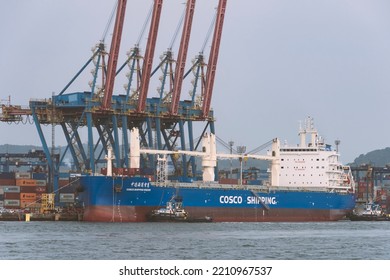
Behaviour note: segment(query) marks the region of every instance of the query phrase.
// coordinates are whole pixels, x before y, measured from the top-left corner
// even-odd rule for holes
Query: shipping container
[[[139,175],[140,173],[140,169],[138,168],[115,168],[115,166],[112,170],[113,174],[127,176]],[[107,168],[101,168],[101,174],[106,175],[107,173]]]
[[[18,186],[3,186],[4,193],[20,193],[20,187]]]
[[[5,192],[4,195],[4,200],[9,199],[11,200],[18,199],[19,201],[20,197],[20,193],[18,192]]]
[[[46,186],[47,184],[48,183],[44,180],[25,179],[16,179],[16,185],[19,186]]]
[[[36,180],[36,186],[43,186],[43,187],[47,186],[47,181],[45,180]]]
[[[8,180],[6,179],[15,179],[15,173],[13,172],[3,172],[1,173],[0,174],[0,180],[4,179]]]
[[[20,207],[20,200],[14,199],[13,200],[9,199],[5,199],[4,202],[4,206],[6,207],[11,206],[16,207]]]
[[[2,186],[0,188],[0,195],[3,195],[4,194],[4,190]]]
[[[47,187],[43,186],[37,186],[39,187],[35,187],[35,192],[38,193],[45,193],[47,191]]]
[[[66,193],[60,193],[60,200],[61,198],[66,199],[74,199],[74,194]]]
[[[1,202],[4,198],[4,194],[0,194],[0,200]]]
[[[19,186],[36,186],[36,180],[30,179],[16,179],[16,185]]]
[[[16,184],[16,180],[14,179],[0,179],[0,186],[15,186]]]
[[[18,172],[16,173],[15,174],[15,178],[18,179],[31,179],[31,174],[26,172]]]
[[[0,207],[4,207],[4,201],[2,200],[0,200]]]
[[[28,201],[21,201],[20,204],[20,208],[25,208],[32,209],[41,208],[41,203],[39,203]]]
[[[38,186],[21,186],[20,188],[20,192],[23,193],[41,193],[46,192],[47,188],[46,187]]]
[[[47,174],[45,173],[33,173],[32,175],[32,179],[39,180],[45,180],[46,182],[47,178]]]
[[[62,193],[60,193],[60,203],[74,203],[74,194]]]
[[[239,180],[237,179],[236,179],[220,178],[219,181],[220,184],[230,184],[237,185]]]
[[[66,186],[69,185],[69,179],[63,180],[65,179],[60,179],[59,182],[59,187],[61,188]]]
[[[20,186],[20,193],[33,193],[37,192],[34,190],[36,190],[36,186]]]
[[[20,200],[25,200],[32,201],[30,200],[35,201],[36,199],[36,194],[34,193],[20,193]]]

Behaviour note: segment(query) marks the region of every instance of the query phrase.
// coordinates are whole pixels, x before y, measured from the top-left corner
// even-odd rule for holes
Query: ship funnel
[[[140,166],[140,144],[139,129],[137,128],[132,128],[131,132],[130,133],[130,142],[131,140],[130,147],[130,168],[139,168]]]

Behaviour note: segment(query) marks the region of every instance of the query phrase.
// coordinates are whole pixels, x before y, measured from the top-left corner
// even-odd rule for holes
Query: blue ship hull
[[[81,176],[80,181],[81,191],[78,197],[85,207],[84,216],[84,221],[109,222],[147,222],[147,216],[154,210],[162,207],[175,196],[180,196],[183,200],[183,206],[192,218],[211,217],[214,222],[265,222],[278,221],[282,222],[301,221],[333,221],[343,219],[355,206],[355,194],[319,191],[280,189],[276,190],[258,186],[237,186],[216,184],[192,183],[188,184],[182,183],[173,183],[167,186],[158,186],[148,180],[148,178],[136,177]]]

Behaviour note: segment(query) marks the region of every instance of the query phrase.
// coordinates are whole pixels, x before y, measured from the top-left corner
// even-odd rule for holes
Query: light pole
[[[240,164],[240,177],[239,184],[242,185],[242,175],[243,171],[242,160],[242,156],[239,158]],[[237,146],[237,151],[240,155],[243,155],[246,151],[246,146]]]
[[[233,141],[229,141],[229,143],[228,143],[230,147],[230,154],[234,153],[233,152],[233,147],[234,143]],[[231,179],[233,178],[232,173],[232,158],[230,158],[230,179]]]

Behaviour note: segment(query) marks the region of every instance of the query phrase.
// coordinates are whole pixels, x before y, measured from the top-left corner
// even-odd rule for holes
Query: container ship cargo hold
[[[160,158],[156,182],[151,181],[150,177],[137,174],[118,175],[112,173],[112,155],[107,155],[107,175],[80,175],[80,191],[78,198],[84,206],[84,220],[100,222],[146,222],[149,214],[163,206],[176,197],[180,197],[183,207],[191,219],[198,219],[208,216],[214,222],[267,222],[333,221],[340,220],[353,210],[355,206],[354,182],[350,169],[339,162],[339,154],[323,141],[318,135],[310,120],[300,131],[300,144],[292,146],[285,145],[281,146],[278,139],[273,139],[272,150],[263,156],[246,154],[244,155],[216,154],[215,136],[211,134],[203,136],[202,152],[145,150],[140,148],[138,131],[133,129],[131,135],[131,172],[138,170],[140,154],[158,154]],[[270,172],[269,181],[261,185],[231,185],[214,182],[214,173],[218,158],[252,158],[270,161]],[[202,158],[203,180],[190,182],[168,181],[163,171],[167,154],[184,153]]]

